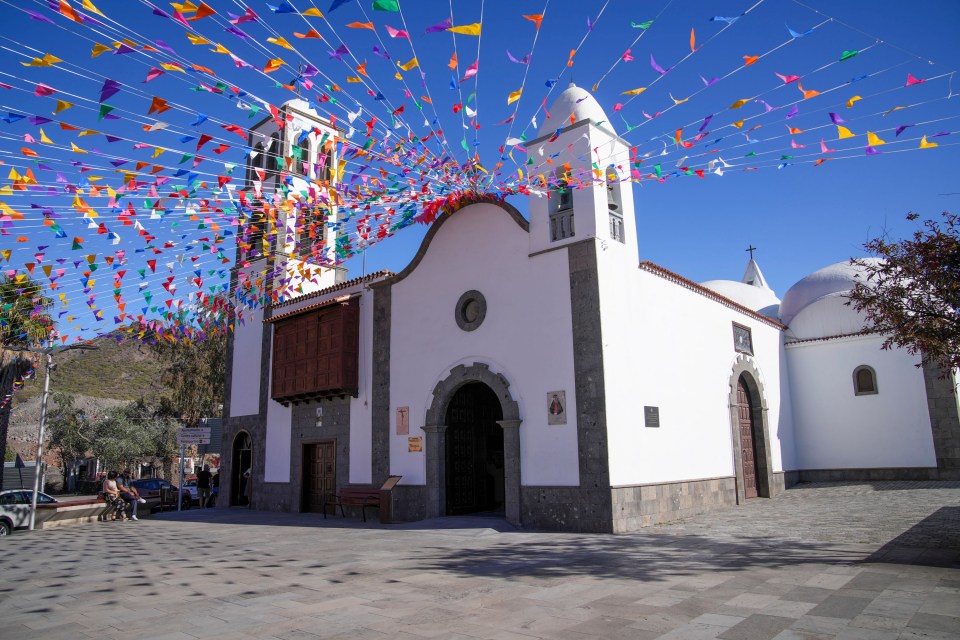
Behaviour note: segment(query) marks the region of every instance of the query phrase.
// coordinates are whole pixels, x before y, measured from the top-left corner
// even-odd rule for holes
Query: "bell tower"
[[[530,253],[535,254],[591,238],[599,239],[606,254],[623,258],[635,265],[637,258],[637,244],[628,143],[617,135],[602,109],[589,92],[572,83],[558,97],[548,112],[550,117],[542,123],[537,138],[527,145],[528,157],[533,161],[527,165],[531,190],[535,195],[530,198]]]
[[[336,155],[338,132],[331,122],[321,117],[306,100],[294,99],[285,103],[270,116],[253,126],[249,133],[250,150],[246,170],[246,198],[241,203],[245,212],[243,228],[238,239],[238,265],[253,276],[260,274],[274,303],[327,287],[347,279],[345,269],[335,265],[337,241],[341,233],[337,207],[338,159]]]

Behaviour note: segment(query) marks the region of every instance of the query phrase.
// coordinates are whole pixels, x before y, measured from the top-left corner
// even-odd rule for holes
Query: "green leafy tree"
[[[225,331],[212,331],[196,339],[173,343],[161,342],[156,347],[166,360],[166,368],[162,379],[169,391],[169,402],[166,406],[168,413],[183,420],[189,426],[196,426],[203,417],[216,417],[221,415],[223,401],[227,335]]]
[[[52,300],[43,294],[40,284],[28,278],[4,276],[0,284],[0,450],[5,460],[7,439],[12,401],[10,397],[16,384],[33,369],[33,362],[39,355],[30,351],[50,337],[54,323],[48,313]],[[2,475],[0,475],[0,489],[2,489]]]
[[[924,220],[910,238],[895,242],[883,237],[871,240],[864,245],[867,251],[882,260],[855,259],[850,262],[863,268],[866,275],[849,294],[849,304],[867,316],[867,330],[885,334],[882,348],[901,347],[927,361],[937,364],[947,372],[960,367],[960,218],[955,214],[944,212],[941,220]],[[920,216],[912,212],[906,218],[914,222]]]
[[[73,395],[64,393],[53,393],[53,400],[54,409],[48,414],[46,426],[49,446],[51,451],[57,451],[64,477],[67,478],[75,462],[84,459],[92,447],[92,439],[91,426],[86,420],[85,413],[75,405],[75,399]]]

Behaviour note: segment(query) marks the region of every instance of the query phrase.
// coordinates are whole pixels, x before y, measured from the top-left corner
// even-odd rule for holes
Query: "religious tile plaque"
[[[561,390],[559,391],[552,391],[547,393],[547,411],[548,425],[560,425],[567,424],[566,402],[565,391]]]
[[[655,406],[644,406],[644,419],[646,428],[660,428],[659,407]]]
[[[409,435],[409,407],[398,407],[396,411],[396,435]]]
[[[733,324],[733,332],[736,352],[745,353],[749,355],[753,355],[753,350],[751,328],[734,323]]]
[[[408,452],[422,452],[423,437],[408,437]]]

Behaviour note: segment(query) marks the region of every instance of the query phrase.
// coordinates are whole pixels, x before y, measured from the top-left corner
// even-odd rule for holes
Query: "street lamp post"
[[[37,444],[37,450],[31,506],[29,521],[29,530],[33,532],[35,525],[35,520],[38,496],[41,474],[44,434],[46,416],[50,382],[50,375],[52,363],[52,357],[51,350],[49,347],[45,352],[46,357],[45,378],[42,400],[40,421]]]
[[[41,351],[46,357],[45,378],[37,443],[37,452],[30,514],[29,519],[29,531],[34,530],[36,514],[38,493],[40,489],[40,483],[44,436],[50,381],[50,375],[53,368],[52,350],[52,340],[46,349]],[[63,348],[61,351],[76,349],[95,350],[99,347],[86,344],[78,344]]]

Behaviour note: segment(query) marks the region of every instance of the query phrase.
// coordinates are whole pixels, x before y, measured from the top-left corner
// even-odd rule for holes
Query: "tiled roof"
[[[361,284],[395,275],[390,270],[382,270],[364,276],[345,281],[317,291],[290,299],[282,303],[270,306],[271,310],[279,309],[310,299],[320,297]]]
[[[795,339],[784,342],[785,346],[808,343],[828,341],[838,339],[854,337],[862,337],[880,334],[876,331],[869,331],[865,330],[860,332],[827,336],[813,338]]]
[[[719,303],[729,308],[736,310],[776,328],[786,330],[786,326],[774,319],[759,313],[686,278],[650,261],[642,261],[639,265],[639,269],[652,273]]]

